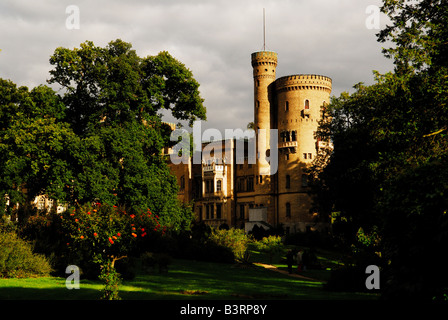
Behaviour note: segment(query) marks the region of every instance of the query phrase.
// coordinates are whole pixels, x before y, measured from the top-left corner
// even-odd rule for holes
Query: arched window
[[[286,101],[285,104],[285,111],[289,111],[289,101]]]
[[[294,130],[292,132],[292,141],[297,141],[297,132],[298,131]]]
[[[290,175],[286,175],[286,189],[289,189],[290,187]]]
[[[286,217],[291,217],[291,206],[289,202],[287,202],[286,205]]]
[[[221,191],[222,189],[222,180],[217,180],[217,191]]]
[[[307,98],[305,101],[305,109],[309,109],[310,108],[309,101]]]

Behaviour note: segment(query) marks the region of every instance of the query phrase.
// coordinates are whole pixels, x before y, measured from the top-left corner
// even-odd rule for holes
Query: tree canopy
[[[448,113],[447,104],[448,88],[447,49],[448,37],[446,26],[448,15],[448,5],[443,1],[423,1],[385,0],[381,11],[389,16],[392,23],[378,34],[379,42],[392,41],[393,47],[384,49],[385,56],[394,59],[395,71],[382,75],[375,72],[375,84],[368,86],[357,84],[353,94],[344,93],[339,97],[333,97],[317,134],[321,141],[331,142],[333,147],[322,151],[314,166],[314,175],[318,178],[316,183],[320,190],[317,199],[320,209],[330,216],[335,223],[333,229],[345,246],[360,248],[365,252],[370,250],[371,262],[381,258],[383,265],[383,296],[398,298],[443,298],[448,289],[448,278],[443,268],[443,253],[448,245],[448,168]],[[364,241],[370,237],[379,241]],[[360,242],[360,232],[364,235]]]
[[[199,90],[199,86],[191,71],[167,52],[142,58],[137,55],[130,44],[116,39],[103,48],[88,41],[73,49],[58,47],[50,58],[51,69],[49,83],[58,87],[58,93],[44,84],[30,90],[25,87],[18,87],[11,81],[0,79],[0,193],[8,195],[11,204],[27,204],[38,195],[45,194],[52,199],[70,205],[98,202],[124,206],[128,208],[148,209],[158,214],[163,225],[179,228],[191,220],[192,211],[177,201],[177,180],[171,174],[161,151],[169,142],[170,128],[162,122],[161,109],[169,110],[178,119],[187,120],[192,124],[195,119],[206,119],[206,112]]]

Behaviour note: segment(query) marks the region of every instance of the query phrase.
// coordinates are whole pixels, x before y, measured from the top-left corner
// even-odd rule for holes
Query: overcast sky
[[[125,0],[32,0],[0,0],[0,77],[31,88],[40,84],[45,84],[51,69],[49,58],[57,47],[73,48],[89,39],[99,46],[104,46],[109,42],[118,38],[131,43],[139,56],[144,57],[166,50],[189,68],[200,85],[200,91],[207,109],[207,122],[202,123],[202,129],[215,128],[220,130],[240,128],[245,129],[248,122],[253,121],[253,84],[250,54],[263,49],[263,8],[266,8],[266,49],[278,53],[277,77],[306,73],[326,75],[333,79],[333,95],[339,96],[342,91],[352,92],[352,86],[360,81],[370,85],[373,81],[372,69],[383,73],[392,69],[391,61],[383,57],[381,50],[382,45],[375,40],[378,30],[366,28],[366,20],[371,15],[365,12],[369,5],[381,5],[381,0]],[[79,9],[79,29],[68,29],[65,22],[73,12],[65,13],[68,5],[76,5]],[[384,26],[386,17],[380,16],[380,24]]]

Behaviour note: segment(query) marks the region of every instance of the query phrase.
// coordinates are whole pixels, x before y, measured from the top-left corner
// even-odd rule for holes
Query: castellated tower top
[[[332,89],[332,79],[328,77],[322,75],[308,74],[300,74],[296,75],[292,75],[279,78],[276,82],[276,88],[277,92],[295,90],[322,90],[330,93]]]
[[[277,54],[276,52],[268,51],[258,51],[260,52],[256,52],[252,53],[251,57],[252,61],[252,67],[261,66],[272,66],[276,67],[277,65]]]

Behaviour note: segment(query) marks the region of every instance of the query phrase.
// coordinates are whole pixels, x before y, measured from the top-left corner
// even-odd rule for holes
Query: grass
[[[124,281],[120,287],[120,297],[125,300],[154,299],[174,299],[178,300],[187,299],[208,299],[212,300],[227,299],[262,299],[266,300],[281,299],[346,300],[373,299],[377,297],[371,294],[330,292],[323,290],[323,281],[309,281],[291,277],[259,267],[234,264],[223,264],[174,259],[167,273],[140,273],[132,280]],[[40,299],[63,300],[91,300],[98,299],[101,295],[102,284],[97,281],[81,280],[80,289],[68,290],[65,285],[65,278],[55,277],[43,277],[41,278],[13,279],[0,279],[0,299],[24,299],[29,300]],[[281,268],[286,267],[280,264]]]

